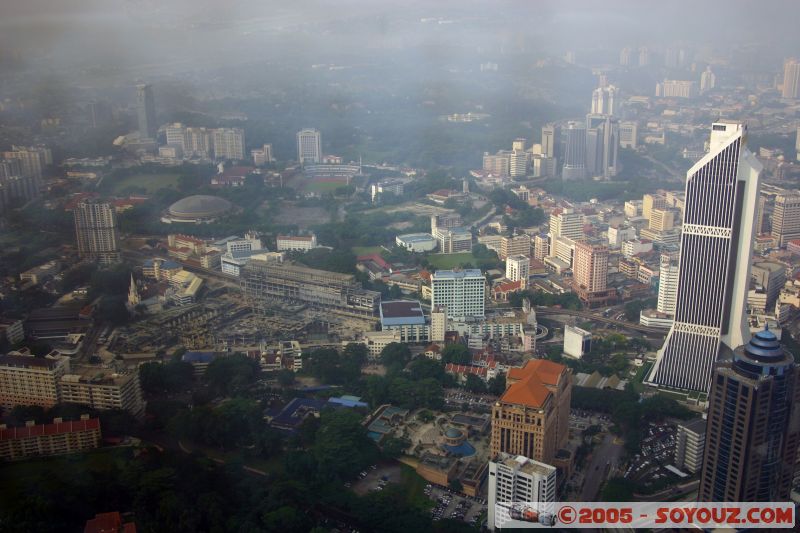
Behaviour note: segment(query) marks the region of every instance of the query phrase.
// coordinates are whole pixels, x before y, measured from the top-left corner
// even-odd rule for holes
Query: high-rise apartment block
[[[797,99],[800,95],[800,62],[795,58],[789,58],[784,61],[784,71],[782,89],[781,94],[783,98],[790,99]]]
[[[593,91],[591,107],[591,114],[606,115],[614,115],[616,111],[615,105],[615,101],[617,93],[617,88],[612,85],[597,88]]]
[[[800,438],[800,425],[797,412],[800,401],[800,384],[798,380],[798,367],[792,355],[783,349],[775,334],[767,329],[756,334],[747,344],[736,349],[731,360],[718,363],[713,373],[711,390],[708,400],[708,419],[704,458],[698,497],[699,501],[760,502],[789,501]]]
[[[479,269],[467,269],[465,270],[439,270],[434,273],[431,280],[432,292],[432,307],[442,306],[446,308],[448,318],[452,320],[461,320],[469,318],[480,318],[485,316],[485,291],[486,279]]]
[[[677,290],[679,269],[679,263],[677,254],[663,253],[660,258],[659,273],[659,282],[657,302],[657,311],[674,317],[677,294]]]
[[[34,178],[38,185],[43,175],[43,170],[48,166],[53,164],[52,153],[51,149],[44,146],[34,146],[26,147],[13,145],[11,150],[3,152],[3,159],[7,161],[17,161],[18,165],[18,174],[27,177],[29,176]]]
[[[709,91],[714,89],[716,84],[716,77],[709,65],[701,75],[700,82],[700,92],[705,93]]]
[[[306,128],[301,130],[297,134],[298,156],[298,161],[301,165],[314,164],[320,164],[322,159],[321,135],[318,130]]]
[[[138,417],[144,414],[145,403],[143,398],[137,371],[125,373],[119,373],[95,367],[79,367],[72,370],[61,377],[59,384],[61,402],[85,405],[98,410],[124,410]]]
[[[656,84],[656,96],[666,98],[695,98],[697,89],[695,81],[687,80],[672,80],[664,79],[663,82]]]
[[[772,230],[771,232],[775,246],[781,247],[785,246],[787,242],[800,238],[800,193],[776,194],[772,220]]]
[[[541,151],[542,155],[551,158],[557,158],[560,156],[558,146],[561,142],[560,135],[560,127],[551,123],[542,127],[542,132]]]
[[[535,503],[545,504],[556,502],[556,467],[519,455],[515,456],[509,454],[501,453],[496,458],[492,458],[489,463],[488,493],[489,497],[488,508],[488,526],[490,530],[503,527],[503,524],[512,519],[512,504],[523,502],[529,505]]]
[[[523,255],[512,255],[507,258],[506,263],[506,278],[513,282],[518,281],[522,281],[527,284],[530,272],[530,257]]]
[[[689,390],[708,391],[713,365],[723,349],[730,350],[745,343],[750,335],[745,319],[746,299],[750,282],[750,259],[753,249],[754,229],[761,165],[746,147],[746,125],[730,122],[716,122],[712,127],[709,152],[687,172],[686,201],[681,238],[679,275],[675,319],[648,380],[656,385]]]
[[[519,455],[553,465],[558,450],[567,444],[569,433],[569,415],[572,386],[572,373],[565,365],[542,359],[528,360],[524,367],[510,369],[507,374],[507,389],[492,408],[492,427],[490,457],[498,457],[500,453]]]
[[[620,52],[619,62],[621,66],[633,66],[633,50],[629,47],[624,47]]]
[[[213,130],[213,143],[215,159],[220,160],[243,160],[245,157],[245,143],[244,130],[240,128],[218,128]]]
[[[157,134],[158,128],[156,120],[155,104],[153,90],[151,85],[143,84],[137,86],[137,114],[139,133],[140,139],[155,139]]]
[[[98,448],[101,441],[100,419],[96,418],[91,418],[87,415],[82,415],[79,421],[64,421],[60,418],[55,418],[51,424],[36,424],[32,421],[27,423],[24,427],[8,427],[4,424],[0,424],[0,460],[13,461],[33,457],[68,454]]]
[[[37,405],[46,408],[52,407],[59,402],[59,382],[62,376],[69,372],[70,366],[70,361],[68,357],[53,355],[42,357],[36,357],[30,354],[21,354],[13,352],[0,357],[0,406],[13,407],[18,405],[29,406]]]
[[[96,260],[102,264],[110,264],[120,261],[120,243],[117,226],[116,212],[112,204],[94,200],[86,200],[79,203],[74,210],[74,215],[78,252],[81,257],[88,257]]]

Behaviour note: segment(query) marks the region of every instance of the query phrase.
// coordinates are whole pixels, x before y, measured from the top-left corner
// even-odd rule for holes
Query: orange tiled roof
[[[501,398],[502,402],[506,403],[519,404],[534,407],[542,407],[551,393],[547,385],[556,386],[560,377],[566,366],[547,360],[538,359],[528,361],[525,367],[509,369],[508,378],[514,381],[508,388]]]

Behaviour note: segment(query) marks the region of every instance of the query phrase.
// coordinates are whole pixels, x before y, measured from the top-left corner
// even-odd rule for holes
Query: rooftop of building
[[[8,428],[0,426],[0,442],[25,439],[34,437],[58,435],[100,429],[100,420],[97,418],[88,418],[75,421],[63,421],[57,418],[52,423],[46,424],[33,424],[22,427],[14,427]]]
[[[276,240],[287,240],[302,241],[306,241],[310,242],[314,239],[314,235],[303,235],[299,236],[285,235],[278,235]]]
[[[479,277],[484,277],[480,269],[465,269],[463,270],[437,270],[433,275],[433,280],[442,279],[460,279],[470,277],[470,278]]]
[[[428,233],[413,233],[409,234],[398,235],[397,238],[403,241],[412,243],[417,242],[425,242],[435,239],[432,235]]]
[[[542,359],[528,360],[525,367],[513,368],[508,371],[507,378],[512,382],[500,399],[502,403],[518,404],[536,408],[542,408],[551,394],[549,387],[557,386],[562,375],[567,369],[565,365]]]
[[[515,456],[507,454],[502,454],[498,457],[497,462],[513,470],[521,472],[528,475],[550,476],[556,469],[556,467],[522,456]]]
[[[425,315],[419,301],[403,300],[389,301],[381,302],[380,307],[380,313],[382,322],[402,320],[402,323],[416,323],[425,324]]]
[[[61,379],[61,383],[75,383],[110,386],[119,386],[123,385],[137,377],[137,373],[118,373],[111,369],[94,366],[76,366],[71,369],[69,374],[65,374]]]
[[[4,367],[27,368],[39,368],[52,370],[62,363],[65,358],[59,358],[41,357],[30,355],[25,355],[7,354],[0,357],[0,366]]]
[[[689,431],[697,434],[701,434],[705,433],[707,424],[707,420],[700,418],[694,418],[687,421],[680,422],[678,425],[685,428]]]

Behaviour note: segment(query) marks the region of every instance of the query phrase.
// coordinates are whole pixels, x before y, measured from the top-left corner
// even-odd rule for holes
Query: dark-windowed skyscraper
[[[158,128],[156,121],[155,104],[152,86],[145,84],[137,86],[137,114],[140,138],[155,139]]]
[[[672,388],[708,392],[713,366],[723,350],[730,351],[746,343],[751,335],[745,320],[746,298],[750,284],[750,259],[752,254],[761,165],[746,147],[746,126],[740,123],[721,121],[713,124],[710,139],[710,151],[688,171],[679,263],[675,319],[648,380],[652,384]]]
[[[699,492],[699,501],[723,502],[789,501],[800,433],[800,411],[797,406],[800,396],[800,388],[797,381],[798,369],[791,354],[784,350],[776,336],[766,329],[753,336],[749,343],[736,349],[732,359],[718,363],[714,371],[709,401],[705,453]]]

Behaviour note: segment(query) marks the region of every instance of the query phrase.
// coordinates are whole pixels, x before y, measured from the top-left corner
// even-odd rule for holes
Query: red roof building
[[[135,524],[131,522],[127,523],[123,523],[122,518],[119,512],[111,512],[107,513],[97,513],[94,518],[89,520],[85,523],[84,533],[136,533],[136,528]]]
[[[11,460],[17,460],[33,456],[59,455],[98,448],[101,440],[100,421],[96,418],[92,419],[84,414],[79,421],[67,421],[57,418],[50,424],[36,424],[29,422],[23,427],[17,427],[7,428],[4,424],[0,425],[0,459]]]

